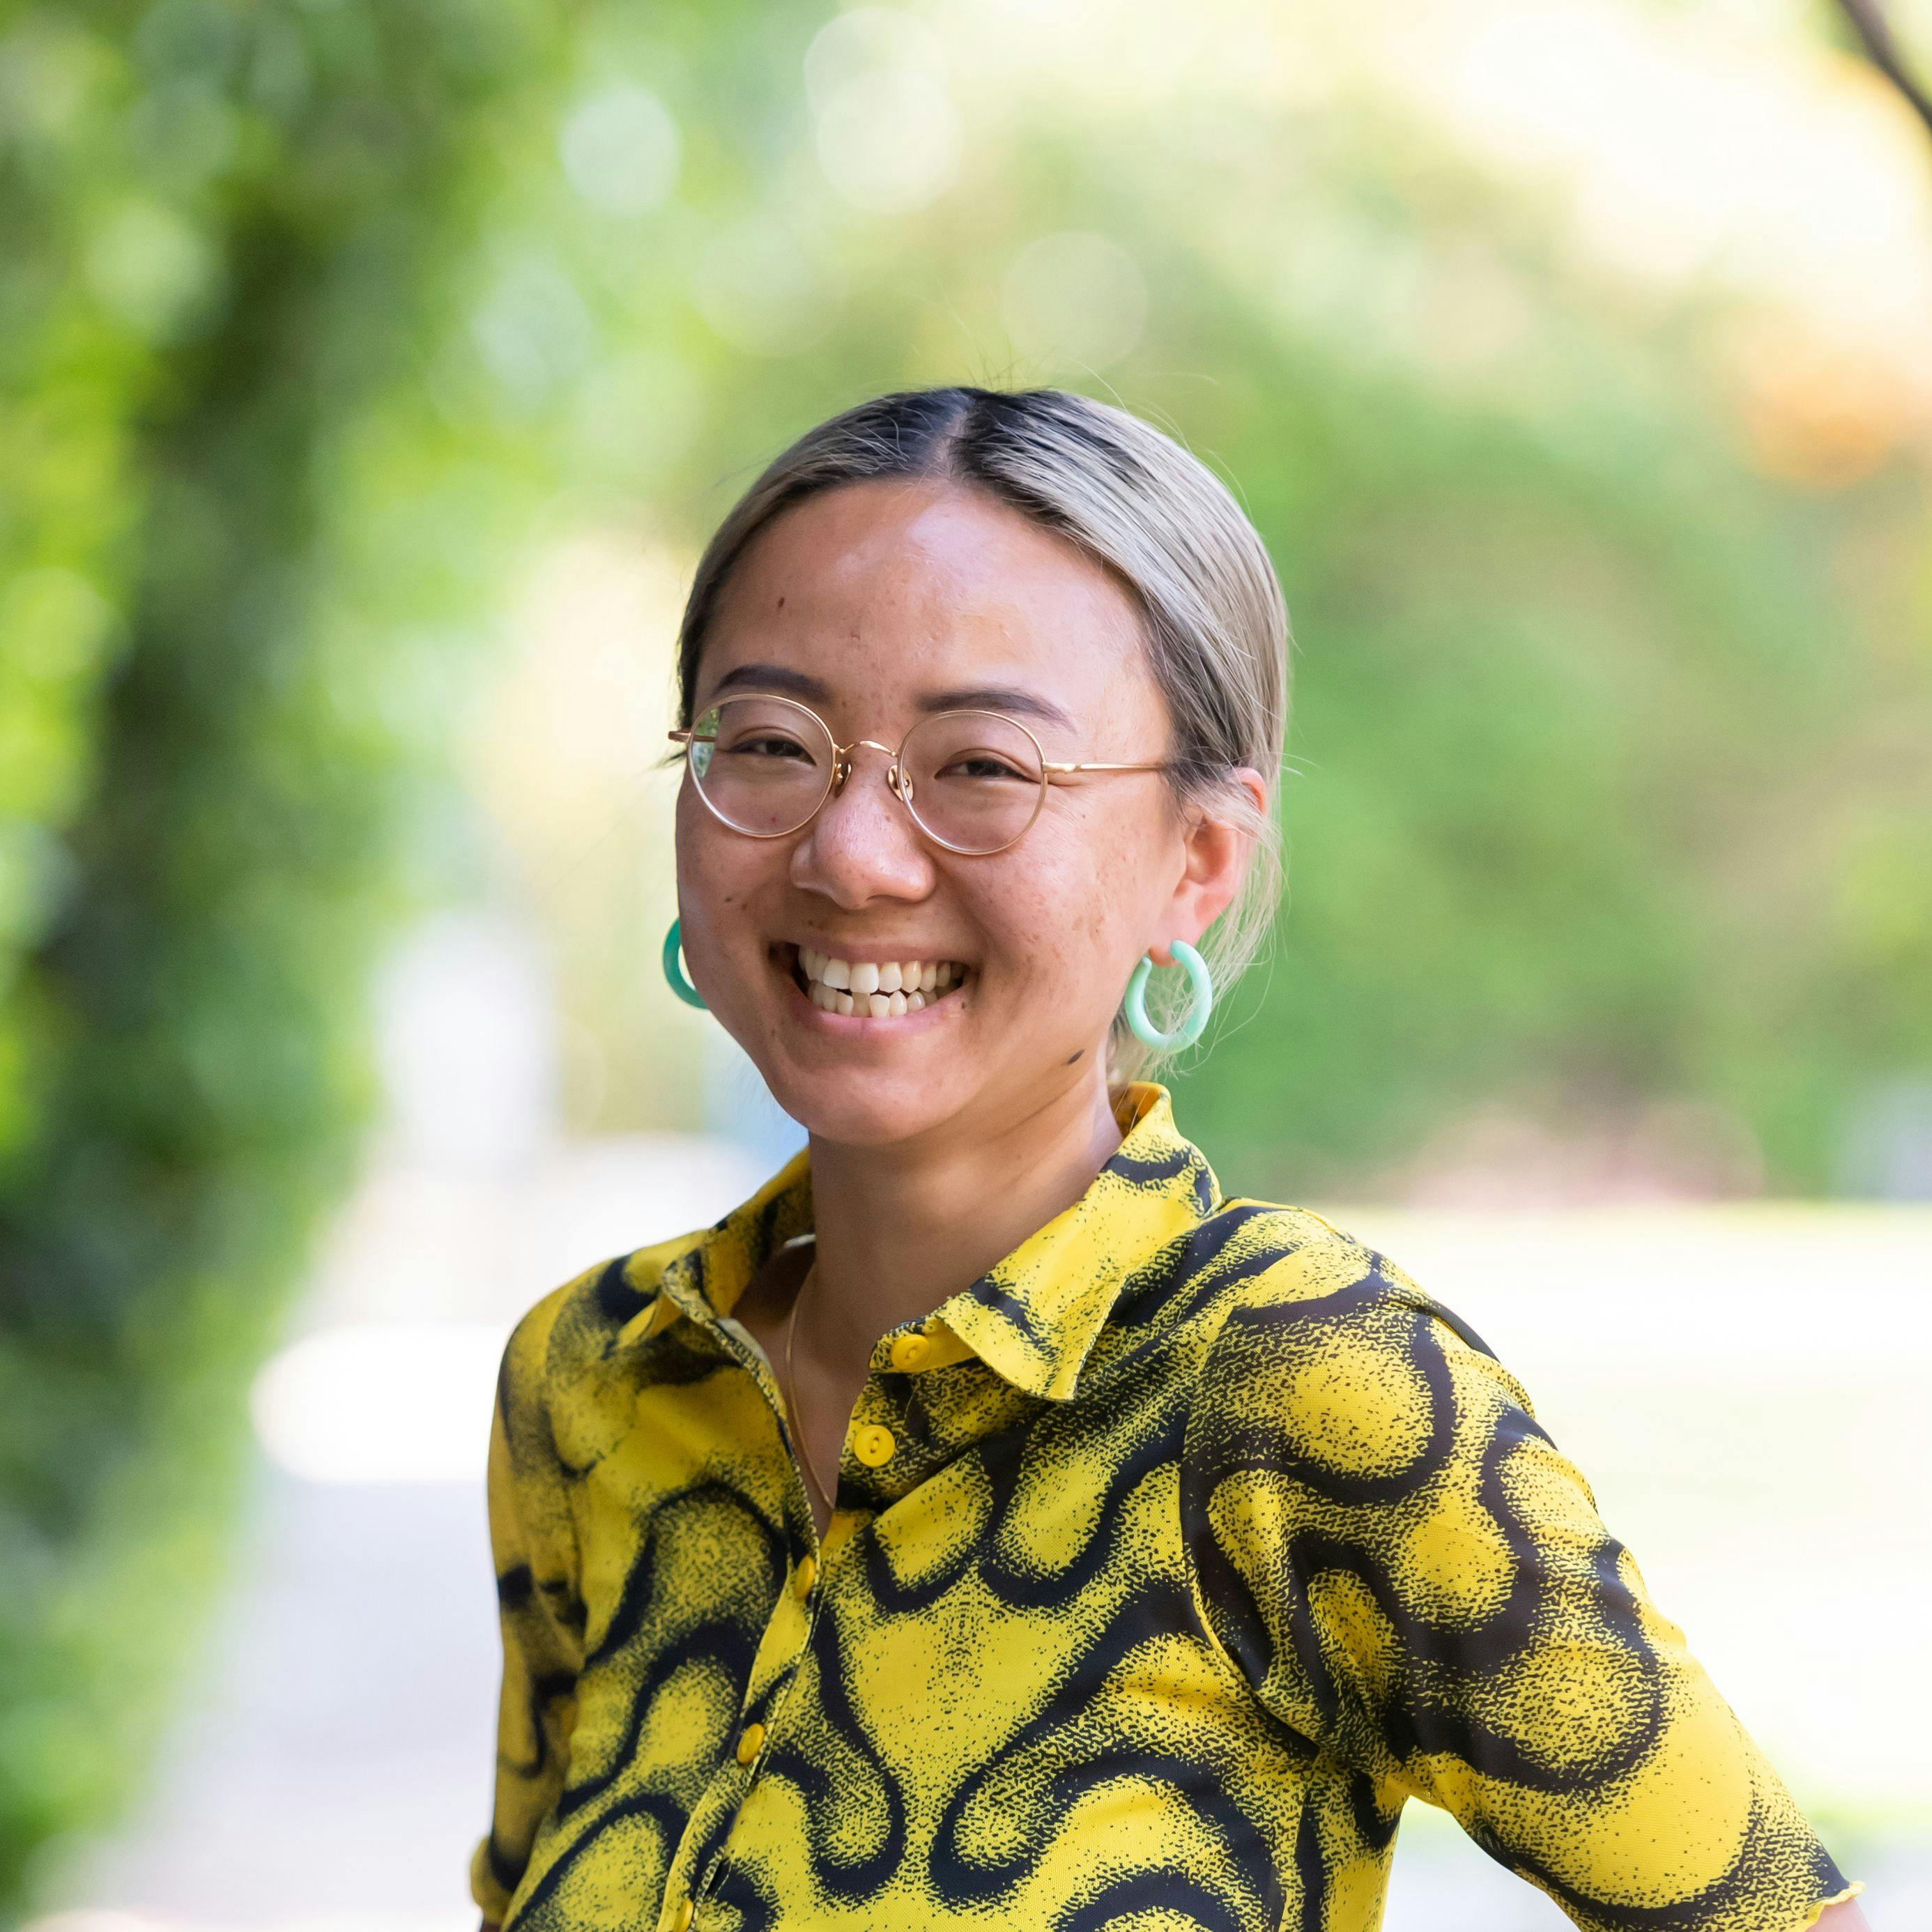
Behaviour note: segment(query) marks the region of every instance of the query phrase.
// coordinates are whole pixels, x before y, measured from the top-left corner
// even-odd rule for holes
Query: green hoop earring
[[[1156,1050],[1172,1051],[1191,1045],[1202,1035],[1212,1008],[1212,987],[1210,974],[1200,953],[1189,943],[1176,938],[1169,947],[1189,975],[1192,1000],[1186,1017],[1172,1034],[1163,1034],[1153,1028],[1145,1012],[1144,991],[1154,964],[1150,955],[1144,955],[1135,968],[1125,995],[1124,1010],[1130,1030],[1142,1043]]]
[[[707,1011],[706,1004],[686,976],[680,962],[681,920],[674,918],[666,936],[662,953],[663,968],[666,979],[677,996],[686,1004]]]

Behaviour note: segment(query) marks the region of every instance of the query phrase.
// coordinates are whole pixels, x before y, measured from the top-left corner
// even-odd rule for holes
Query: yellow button
[[[891,1348],[891,1359],[893,1369],[904,1372],[917,1370],[931,1352],[932,1342],[923,1334],[908,1333],[896,1337]]]
[[[853,1447],[861,1462],[869,1467],[879,1467],[890,1460],[896,1451],[896,1441],[890,1431],[880,1424],[863,1425],[854,1432]]]
[[[801,1599],[808,1596],[816,1580],[817,1566],[815,1558],[808,1552],[801,1559],[795,1571],[793,1583],[794,1593]]]
[[[741,1734],[736,1748],[736,1760],[741,1766],[749,1766],[756,1757],[765,1738],[765,1727],[761,1724],[755,1722],[746,1726]]]
[[[674,1932],[688,1932],[694,1916],[694,1907],[692,1900],[687,1896],[680,1900],[672,1922]]]

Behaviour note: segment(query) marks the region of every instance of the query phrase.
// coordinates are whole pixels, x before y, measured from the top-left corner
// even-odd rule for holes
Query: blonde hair
[[[770,463],[725,517],[700,556],[680,626],[677,671],[679,724],[688,727],[705,634],[728,574],[757,533],[791,505],[842,484],[882,478],[937,479],[981,490],[1068,540],[1112,572],[1132,595],[1142,614],[1146,658],[1172,717],[1176,769],[1166,776],[1177,809],[1200,804],[1234,821],[1251,841],[1250,860],[1237,895],[1198,943],[1213,978],[1217,1009],[1266,940],[1282,887],[1281,837],[1275,806],[1287,725],[1292,643],[1283,592],[1260,536],[1220,480],[1181,445],[1126,410],[1053,388],[1009,392],[950,386],[885,394],[845,410],[809,430]],[[1137,1040],[1118,1013],[1108,1036],[1107,1076],[1112,1087],[1144,1076],[1160,1056]],[[1146,1004],[1154,1026],[1170,1031],[1187,1002],[1184,974],[1153,974]],[[1268,788],[1265,809],[1229,773],[1240,765],[1258,770]]]

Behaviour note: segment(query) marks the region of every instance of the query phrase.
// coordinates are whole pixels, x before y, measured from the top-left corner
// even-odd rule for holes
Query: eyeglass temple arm
[[[1042,770],[1050,772],[1072,772],[1088,770],[1158,770],[1168,769],[1168,761],[1136,763],[1113,763],[1090,761],[1073,763],[1043,761]]]

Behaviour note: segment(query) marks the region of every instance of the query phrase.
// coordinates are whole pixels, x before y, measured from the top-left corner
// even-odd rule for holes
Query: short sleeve
[[[1653,1605],[1634,1558],[1605,1528],[1588,1484],[1536,1421],[1527,1393],[1479,1340],[1387,1260],[1345,1236],[1324,1234],[1248,1284],[1212,1347],[1188,1426],[1181,1470],[1184,1525],[1204,1620],[1264,1708],[1316,1752],[1374,1780],[1394,1804],[1415,1796],[1448,1810],[1490,1856],[1550,1894],[1576,1925],[1606,1932],[1795,1932],[1850,1886],[1672,1623]]]
[[[489,1533],[495,1572],[503,1660],[498,1716],[492,1827],[473,1850],[470,1872],[471,1894],[486,1919],[501,1924],[527,1864],[538,1828],[562,1790],[567,1770],[578,1677],[583,1664],[583,1621],[575,1540],[568,1496],[544,1408],[543,1378],[554,1298],[531,1310],[511,1336],[501,1362],[489,1440],[487,1484]]]

